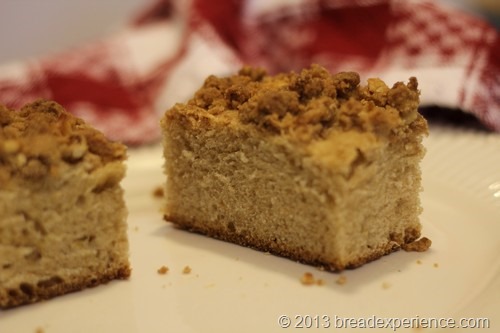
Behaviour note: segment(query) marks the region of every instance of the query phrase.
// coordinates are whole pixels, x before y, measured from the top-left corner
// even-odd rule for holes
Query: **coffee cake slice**
[[[38,301],[96,285],[115,279],[126,279],[130,273],[126,222],[127,212],[120,183],[125,174],[126,146],[108,140],[99,132],[72,115],[54,102],[41,100],[28,105],[16,112],[0,105],[0,308],[7,308]]]
[[[416,78],[411,78],[407,84],[400,82],[390,88],[380,79],[369,79],[367,84],[361,86],[359,74],[351,72],[332,74],[320,66],[314,65],[298,73],[285,73],[272,76],[259,69],[247,68],[230,77],[209,77],[191,100],[183,104],[177,104],[167,111],[162,120],[166,181],[165,219],[182,228],[335,271],[357,267],[398,249],[418,239],[421,233],[419,193],[421,189],[420,162],[424,155],[422,139],[428,132],[426,120],[418,113],[419,95]]]

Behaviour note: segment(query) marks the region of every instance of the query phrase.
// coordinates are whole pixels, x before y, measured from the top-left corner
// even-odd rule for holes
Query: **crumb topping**
[[[415,123],[415,129],[425,132],[426,126],[418,125],[422,118],[418,113],[419,97],[417,78],[412,77],[407,84],[398,82],[391,89],[380,79],[369,79],[366,86],[360,86],[360,76],[353,72],[343,72],[333,75],[320,65],[313,65],[299,73],[291,72],[271,76],[261,69],[245,67],[236,75],[229,77],[208,77],[202,87],[188,103],[188,105],[199,107],[216,116],[222,115],[228,112],[237,112],[239,120],[245,124],[254,124],[266,132],[287,135],[302,141],[326,137],[332,131],[346,131],[355,130],[388,136],[409,125]]]
[[[56,173],[58,168],[62,164],[73,164],[83,162],[87,162],[92,169],[112,161],[124,160],[126,156],[126,148],[122,144],[111,142],[101,133],[88,125],[82,120],[69,114],[62,106],[52,101],[41,100],[26,105],[18,111],[11,110],[0,104],[0,182],[6,181],[15,174],[28,179],[40,178]]]

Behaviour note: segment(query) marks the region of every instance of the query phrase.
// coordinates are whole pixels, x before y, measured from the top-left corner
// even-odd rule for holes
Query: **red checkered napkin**
[[[183,1],[163,0],[146,9],[120,34],[112,38],[44,58],[0,67],[0,103],[17,108],[37,98],[53,99],[106,133],[110,138],[132,144],[152,142],[159,138],[159,119],[165,110],[176,102],[186,101],[209,74],[228,75],[246,64],[265,67],[270,73],[300,69],[314,63],[322,64],[333,72],[352,70],[360,73],[363,79],[377,76],[389,83],[405,81],[412,75],[419,79],[423,105],[434,105],[460,109],[473,114],[488,127],[500,132],[500,40],[498,31],[479,18],[455,8],[448,7],[435,1],[409,0],[227,0],[212,1],[200,0]]]

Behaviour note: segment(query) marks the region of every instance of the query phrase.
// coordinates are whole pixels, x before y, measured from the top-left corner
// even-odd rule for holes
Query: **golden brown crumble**
[[[313,274],[309,272],[305,272],[301,278],[300,280],[303,285],[312,285],[316,283],[316,279],[315,279]]]
[[[404,250],[408,252],[422,252],[427,251],[430,247],[432,243],[432,241],[426,237],[423,237],[411,243],[401,245],[403,249]]]
[[[26,179],[40,178],[56,173],[59,165],[86,162],[94,168],[112,161],[120,161],[126,158],[126,148],[122,144],[111,142],[101,133],[89,126],[82,120],[72,115],[56,102],[43,100],[39,100],[23,107],[18,112],[0,105],[0,167],[0,182],[7,182],[14,173]]]
[[[166,266],[161,266],[157,271],[158,274],[163,275],[167,274],[169,270],[170,269]]]
[[[410,78],[408,84],[396,83],[391,89],[380,79],[369,79],[367,86],[360,86],[360,76],[353,72],[344,72],[332,75],[324,68],[318,65],[313,65],[299,73],[292,72],[269,76],[261,69],[245,67],[236,75],[222,78],[211,76],[207,78],[203,86],[187,104],[201,108],[214,115],[219,115],[229,112],[237,112],[242,123],[253,124],[270,133],[286,134],[301,141],[324,137],[332,130],[348,131],[352,130],[367,131],[386,136],[393,134],[414,122],[414,129],[426,131],[425,125],[419,126],[417,109],[419,102],[418,84],[416,78]]]
[[[340,275],[336,281],[335,280],[336,284],[343,285],[347,283],[347,277],[343,275]]]
[[[300,282],[304,285],[316,285],[321,286],[325,284],[324,280],[322,279],[316,279],[314,275],[310,272],[305,272],[301,278],[300,277]]]
[[[164,196],[164,188],[161,186],[156,186],[158,187],[154,188],[153,193],[152,193],[155,198],[163,198]]]
[[[190,274],[192,270],[190,267],[191,266],[185,266],[182,271],[182,274]]]

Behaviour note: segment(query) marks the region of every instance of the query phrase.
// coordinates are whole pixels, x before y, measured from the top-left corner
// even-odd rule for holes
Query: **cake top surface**
[[[14,173],[26,178],[36,178],[45,176],[56,171],[58,166],[62,164],[75,164],[85,160],[92,169],[113,161],[123,161],[126,157],[126,147],[119,143],[109,141],[101,132],[86,124],[83,120],[72,115],[61,106],[53,101],[40,100],[26,105],[17,112],[0,105],[0,182],[7,181]]]
[[[269,75],[262,69],[244,67],[235,75],[228,77],[208,77],[192,99],[185,105],[178,105],[173,108],[199,108],[218,118],[230,118],[242,124],[252,124],[263,132],[280,134],[299,142],[307,142],[328,137],[332,132],[355,132],[370,133],[378,137],[393,137],[404,128],[413,125],[413,132],[419,134],[426,133],[427,129],[425,122],[418,112],[419,98],[418,84],[416,78],[410,78],[407,84],[399,82],[390,88],[380,79],[368,79],[367,85],[361,87],[359,74],[352,72],[344,72],[332,74],[319,65],[313,65],[299,73],[294,72],[278,74],[274,76]]]

